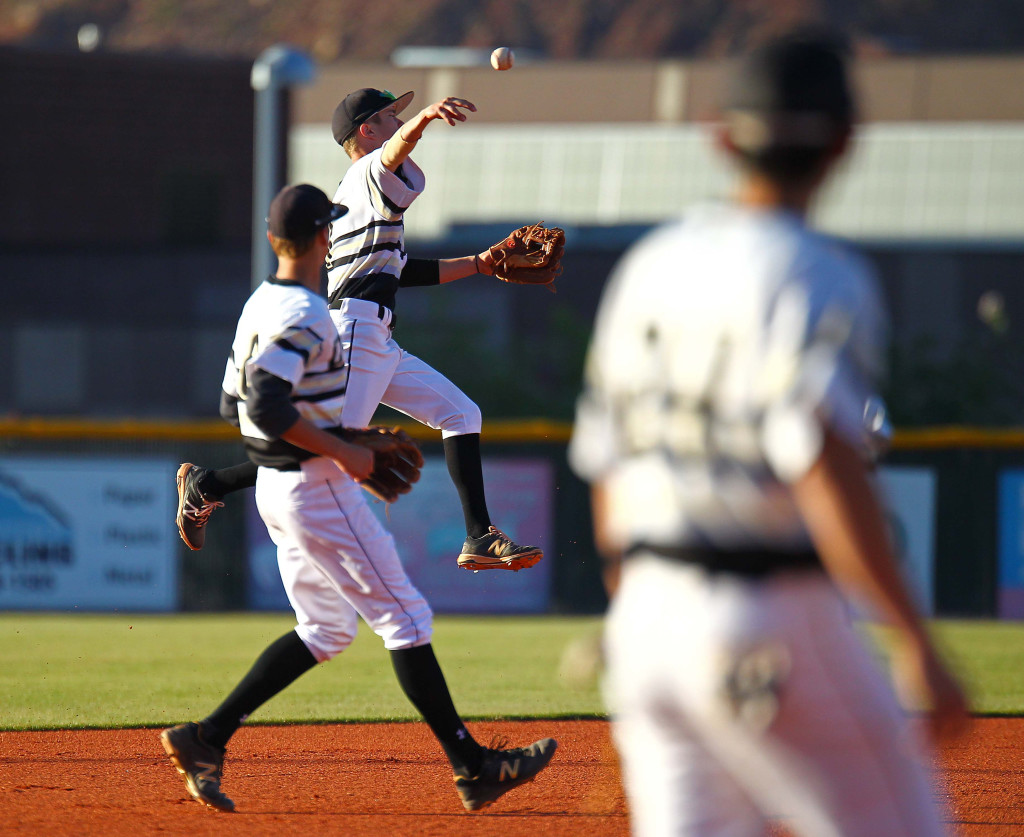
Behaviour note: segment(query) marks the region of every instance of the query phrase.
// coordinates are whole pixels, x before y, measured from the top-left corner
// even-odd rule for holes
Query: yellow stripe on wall
[[[127,439],[161,441],[229,442],[238,440],[238,430],[219,419],[181,421],[136,419],[97,419],[50,417],[0,418],[0,437],[29,439],[108,440]],[[960,426],[944,426],[894,431],[892,446],[897,450],[972,448],[1024,449],[1024,428],[984,428]],[[482,434],[486,442],[507,443],[539,443],[566,444],[571,437],[572,423],[538,418],[531,419],[485,421]],[[439,440],[439,433],[416,422],[396,422],[414,438],[426,441]]]
[[[180,441],[229,442],[239,440],[239,430],[219,419],[181,421],[136,419],[105,419],[24,417],[20,418],[0,418],[0,437],[28,439],[69,440],[108,440],[127,439],[157,441]],[[571,423],[539,419],[499,421],[485,423],[483,434],[490,442],[532,442],[567,443],[571,432]],[[440,433],[416,422],[394,422],[415,438],[426,441],[440,440]]]
[[[892,442],[893,448],[899,450],[966,448],[982,448],[1019,449],[1024,448],[1024,428],[983,428],[960,426],[944,426],[942,427],[918,428],[895,431]]]

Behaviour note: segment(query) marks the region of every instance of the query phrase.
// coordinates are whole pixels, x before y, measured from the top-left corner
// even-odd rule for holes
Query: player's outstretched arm
[[[442,284],[473,275],[478,272],[476,266],[477,257],[472,256],[444,259],[420,259],[412,257],[408,258],[403,268],[399,278],[400,287],[430,286]]]
[[[381,163],[393,172],[406,160],[421,137],[424,130],[432,121],[442,119],[450,126],[466,121],[467,117],[462,111],[476,112],[476,106],[468,100],[456,97],[447,97],[442,100],[426,107],[399,128],[384,145],[381,154]]]
[[[890,542],[882,506],[869,478],[863,457],[852,447],[832,432],[827,430],[821,457],[793,487],[794,497],[827,570],[840,586],[861,595],[883,620],[896,630],[898,639],[892,662],[897,687],[909,692],[907,696],[929,710],[936,736],[943,737],[961,732],[967,724],[967,703],[958,683],[946,668],[932,642],[900,575]]]
[[[439,284],[443,284],[470,276],[476,275],[495,276],[494,257],[489,249],[473,255],[438,260]]]
[[[482,265],[478,255],[471,255],[462,257],[439,260],[439,282],[442,284],[481,273],[488,275],[486,268]]]
[[[564,231],[557,227],[547,228],[540,224],[533,224],[516,230],[496,244],[475,255],[436,260],[408,259],[400,277],[402,287],[431,284],[443,284],[473,275],[498,276],[506,281],[528,284],[540,284],[551,285],[561,271],[561,259],[564,252]]]

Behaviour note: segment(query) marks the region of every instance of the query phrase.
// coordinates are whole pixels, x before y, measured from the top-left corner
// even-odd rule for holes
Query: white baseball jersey
[[[392,337],[398,279],[407,260],[404,244],[404,212],[425,187],[425,176],[412,160],[407,159],[395,174],[383,166],[379,148],[355,161],[340,184],[333,200],[350,208],[348,213],[330,226],[331,250],[327,260],[331,314],[342,340],[348,371],[343,419],[345,426],[360,427],[369,423],[379,403],[383,403],[448,436],[481,432],[482,420],[478,406],[448,379],[420,359],[404,350]]]
[[[615,531],[623,543],[807,550],[810,543],[785,484],[797,478],[817,459],[826,423],[859,446],[865,442],[864,405],[876,389],[884,348],[884,318],[876,288],[865,264],[835,242],[807,230],[797,217],[784,213],[757,213],[722,206],[692,212],[683,222],[658,229],[627,255],[612,277],[598,315],[571,452],[573,466],[585,479],[603,479],[614,497]]]
[[[250,457],[259,464],[255,501],[278,551],[278,563],[285,589],[298,621],[296,632],[319,662],[342,652],[355,637],[358,612],[391,650],[430,643],[433,612],[407,576],[392,539],[368,505],[363,490],[332,461],[268,437],[249,418],[247,401],[248,383],[260,369],[292,384],[291,401],[301,416],[324,430],[340,426],[347,374],[341,340],[331,319],[325,299],[299,284],[271,278],[258,287],[243,308],[222,386],[228,394],[237,398],[241,429]]]
[[[799,218],[784,212],[725,207],[703,210],[653,233],[628,253],[609,282],[597,318],[569,457],[577,473],[606,488],[613,538],[629,550],[606,621],[607,693],[636,835],[721,837],[765,833],[767,819],[781,815],[790,831],[806,836],[937,835],[943,831],[923,766],[916,760],[898,703],[850,624],[845,606],[820,567],[788,564],[787,556],[814,553],[789,489],[820,456],[826,426],[856,445],[865,444],[864,411],[880,372],[884,326],[879,297],[867,267],[838,244],[808,230]],[[723,563],[737,554],[762,563],[763,574],[739,572]]]
[[[341,343],[323,298],[297,282],[278,279],[272,275],[256,289],[243,307],[222,383],[223,390],[238,401],[240,428],[251,458],[258,463],[292,468],[311,455],[279,440],[271,440],[251,420],[248,413],[249,384],[256,369],[260,369],[292,384],[292,403],[302,417],[321,428],[338,427],[344,398],[346,373]]]
[[[395,173],[387,169],[381,161],[381,148],[354,161],[332,199],[348,208],[348,213],[330,225],[331,250],[327,258],[328,278],[328,297],[333,303],[342,298],[354,298],[372,301],[394,310],[399,278],[407,257],[404,247],[404,213],[425,187],[425,175],[411,159],[406,159]]]

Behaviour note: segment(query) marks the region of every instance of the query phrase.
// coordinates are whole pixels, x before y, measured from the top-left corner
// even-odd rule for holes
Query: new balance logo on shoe
[[[535,742],[528,747],[511,749],[485,748],[482,753],[482,761],[476,776],[470,777],[455,775],[455,784],[465,809],[469,811],[477,811],[490,805],[504,794],[520,785],[531,781],[548,765],[557,748],[557,743],[554,739],[548,738]]]
[[[504,760],[501,764],[498,781],[504,781],[516,779],[518,778],[520,766],[520,760],[516,759],[513,763]]]
[[[542,550],[534,546],[524,546],[517,544],[503,532],[492,525],[486,533],[478,538],[467,537],[458,560],[459,567],[474,571],[486,569],[502,569],[516,571],[534,566],[543,556]]]
[[[219,766],[215,764],[196,761],[194,765],[196,769],[196,777],[210,781],[217,781],[219,784]]]
[[[161,743],[175,768],[183,777],[189,794],[199,802],[218,811],[231,812],[235,809],[234,802],[221,791],[220,786],[223,764],[224,751],[207,744],[202,738],[197,723],[187,723],[164,730],[160,736]]]

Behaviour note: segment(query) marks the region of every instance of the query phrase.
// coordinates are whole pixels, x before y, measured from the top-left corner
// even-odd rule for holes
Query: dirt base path
[[[228,753],[223,787],[239,808],[233,816],[212,812],[192,800],[164,755],[154,730],[27,732],[0,732],[0,834],[101,834],[107,837],[126,835],[302,835],[340,833],[347,835],[466,835],[494,837],[518,834],[628,836],[626,807],[605,721],[471,723],[474,735],[486,743],[492,734],[507,735],[514,747],[551,734],[559,740],[559,750],[549,769],[535,782],[516,789],[482,814],[465,814],[452,786],[449,770],[427,728],[421,724],[336,725],[246,728],[236,736]],[[949,768],[947,796],[954,833],[971,837],[1007,837],[1024,834],[1024,719],[979,719],[969,737],[943,754]]]

